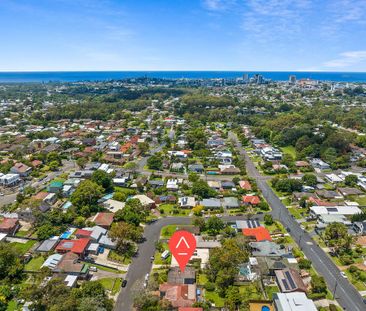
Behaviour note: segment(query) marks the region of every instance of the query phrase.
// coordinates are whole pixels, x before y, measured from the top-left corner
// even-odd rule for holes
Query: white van
[[[168,258],[170,254],[169,250],[165,250],[161,255],[161,258],[165,260],[166,259]]]

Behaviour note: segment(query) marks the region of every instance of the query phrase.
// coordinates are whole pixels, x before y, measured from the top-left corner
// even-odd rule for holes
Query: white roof
[[[67,276],[64,281],[66,282],[66,286],[71,287],[74,285],[77,280],[77,276],[73,275],[67,275]]]
[[[116,200],[110,199],[108,199],[108,200],[104,202],[104,204],[107,208],[113,212],[115,212],[124,208],[125,206],[125,202],[121,202]]]
[[[310,210],[317,215],[331,214],[346,215],[352,215],[356,214],[361,213],[361,210],[356,206],[329,206],[331,207],[325,206],[312,206],[311,205]]]
[[[317,311],[317,309],[313,301],[307,298],[305,294],[306,293],[298,292],[295,292],[291,293],[278,293],[276,294],[277,300],[275,297],[275,302],[276,306],[279,310],[294,311]]]
[[[0,233],[0,241],[2,241],[6,238],[7,234],[5,233]]]
[[[327,174],[325,175],[330,181],[335,182],[342,182],[342,178],[341,178],[338,176],[332,173],[333,174]]]
[[[136,199],[138,199],[141,203],[143,205],[147,205],[155,203],[156,202],[145,195],[136,195],[131,198]]]

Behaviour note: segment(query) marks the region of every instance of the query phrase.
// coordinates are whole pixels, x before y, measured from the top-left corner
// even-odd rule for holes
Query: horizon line
[[[70,72],[76,73],[89,72],[240,72],[244,73],[251,72],[259,72],[280,73],[297,73],[295,72],[302,73],[307,72],[311,73],[315,72],[328,73],[366,73],[366,71],[346,71],[312,70],[4,70],[0,70],[0,73],[60,73],[65,72],[63,73]]]

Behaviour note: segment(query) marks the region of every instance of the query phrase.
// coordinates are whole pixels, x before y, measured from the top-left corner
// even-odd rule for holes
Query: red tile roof
[[[88,230],[81,229],[77,229],[74,234],[76,235],[74,236],[80,236],[89,237],[92,233],[92,231]]]
[[[246,228],[242,229],[243,235],[250,237],[254,237],[256,240],[257,241],[262,241],[266,240],[270,241],[272,240],[269,232],[266,228],[262,227],[258,227],[256,228]]]
[[[250,185],[249,181],[241,181],[240,180],[239,185],[242,189],[249,190],[253,189],[251,187],[251,183]]]
[[[100,212],[94,216],[93,221],[95,224],[104,227],[102,226],[107,226],[107,227],[111,225],[113,221],[114,213],[110,213]]]
[[[84,253],[88,246],[89,245],[90,239],[86,238],[80,238],[82,239],[70,240],[62,240],[58,245],[57,244],[56,251],[61,252],[65,252],[70,251],[77,254],[81,254]]]
[[[309,196],[308,201],[313,203],[318,206],[335,206],[338,204],[331,202],[323,201],[317,198],[311,197],[310,198]]]
[[[3,230],[10,230],[14,228],[14,227],[18,225],[18,219],[16,218],[4,218],[4,219],[0,221],[0,229]]]
[[[46,198],[49,193],[47,192],[42,191],[38,193],[32,197],[33,199],[38,200],[44,200],[42,199]]]
[[[243,203],[248,203],[254,205],[259,204],[260,202],[260,198],[257,196],[245,195],[247,196],[243,196],[242,199]]]

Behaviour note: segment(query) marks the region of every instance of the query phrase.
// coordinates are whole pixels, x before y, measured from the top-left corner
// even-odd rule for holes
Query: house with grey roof
[[[222,203],[223,207],[231,209],[229,208],[238,208],[239,206],[239,202],[237,198],[235,197],[224,197],[222,201]]]
[[[203,199],[199,204],[203,206],[204,206],[205,209],[218,209],[222,207],[220,199],[212,198],[208,198],[210,199]]]
[[[252,255],[256,257],[280,257],[286,254],[287,252],[285,249],[281,248],[281,246],[273,242],[266,240],[258,242],[250,242],[249,244],[252,250]]]

